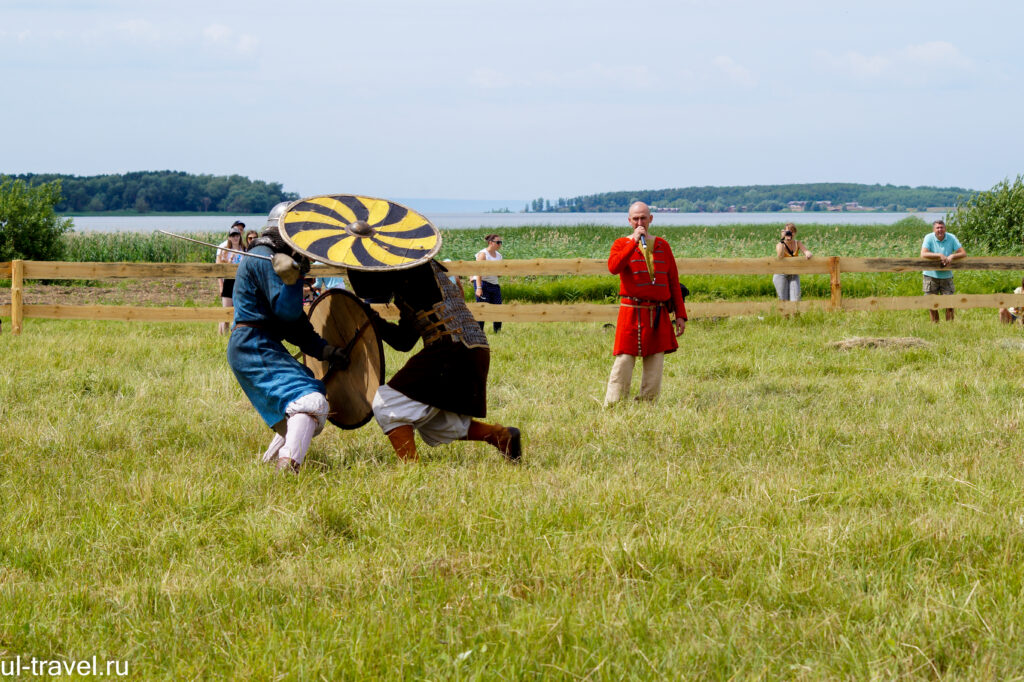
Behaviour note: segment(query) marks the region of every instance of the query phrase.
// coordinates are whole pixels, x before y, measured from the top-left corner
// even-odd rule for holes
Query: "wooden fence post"
[[[840,269],[839,257],[829,257],[830,285],[831,293],[830,310],[837,311],[841,309],[841,292]]]
[[[24,268],[24,261],[15,259],[12,263],[12,283],[11,281],[12,295],[11,313],[12,321],[12,333],[19,336],[22,330],[23,312],[23,290]]]

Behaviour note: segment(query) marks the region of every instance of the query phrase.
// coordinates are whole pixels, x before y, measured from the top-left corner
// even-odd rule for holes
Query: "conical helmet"
[[[384,199],[344,194],[334,194],[301,199],[290,204],[278,222],[281,237],[298,252],[323,263],[357,270],[378,271],[410,268],[427,261],[440,250],[441,236],[436,227],[422,215],[404,206]]]
[[[284,201],[274,205],[268,215],[267,221],[264,227],[277,227],[281,217],[285,212],[288,206],[292,202]]]

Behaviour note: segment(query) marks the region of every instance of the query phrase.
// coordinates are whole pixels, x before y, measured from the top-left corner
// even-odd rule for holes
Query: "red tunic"
[[[642,357],[661,352],[672,352],[678,348],[668,306],[673,306],[677,317],[687,319],[679,283],[677,267],[669,244],[661,237],[654,237],[652,243],[655,279],[652,284],[640,246],[626,237],[617,239],[612,245],[608,263],[609,272],[620,275],[620,309],[618,314],[613,355],[628,354]]]

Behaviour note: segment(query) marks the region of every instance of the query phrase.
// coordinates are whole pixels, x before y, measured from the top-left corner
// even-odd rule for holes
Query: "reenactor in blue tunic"
[[[233,292],[234,324],[227,352],[228,361],[243,390],[263,419],[277,433],[263,457],[264,462],[276,462],[277,469],[297,472],[307,453],[312,437],[322,432],[329,411],[324,384],[290,354],[283,344],[285,340],[297,346],[307,355],[329,362],[344,358],[344,350],[329,345],[315,332],[303,309],[303,270],[308,271],[309,261],[292,250],[278,234],[277,220],[287,206],[287,201],[273,208],[267,226],[249,252],[272,259],[245,257],[239,265]]]

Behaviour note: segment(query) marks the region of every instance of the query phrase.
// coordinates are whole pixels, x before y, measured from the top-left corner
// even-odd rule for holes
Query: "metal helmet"
[[[283,201],[275,205],[269,212],[266,225],[263,227],[278,227],[280,219],[285,213],[287,208],[291,202],[287,201]]]

